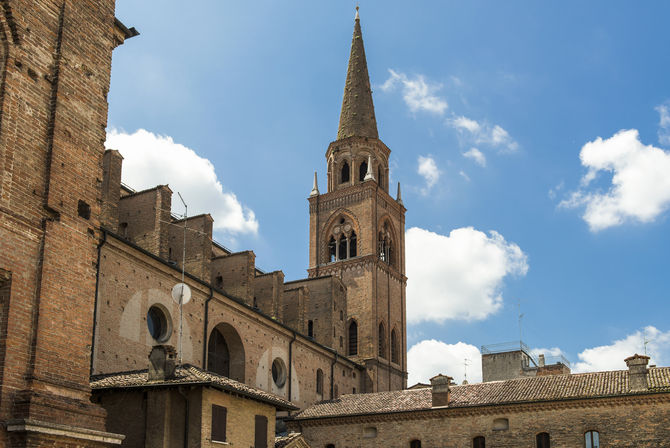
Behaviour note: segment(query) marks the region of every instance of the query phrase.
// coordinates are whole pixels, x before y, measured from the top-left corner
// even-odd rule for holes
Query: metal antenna
[[[521,351],[523,349],[522,344],[523,344],[522,331],[522,320],[524,316],[524,315],[521,311],[521,302],[519,298],[518,301],[518,319],[519,333],[520,347]]]
[[[647,351],[647,346],[652,340],[647,339],[646,331],[646,327],[644,330],[643,328],[643,337],[644,355],[647,356],[648,356]]]
[[[181,366],[183,362],[182,349],[182,342],[183,320],[183,304],[185,269],[186,248],[187,220],[187,205],[184,200],[181,194],[177,192],[179,198],[184,206],[184,213],[183,217],[184,223],[183,246],[181,280],[182,285],[181,290],[181,295],[179,303],[179,312],[180,316],[179,331],[179,363]]]
[[[467,383],[467,367],[470,363],[468,359],[469,358],[464,358],[464,383],[468,384]]]

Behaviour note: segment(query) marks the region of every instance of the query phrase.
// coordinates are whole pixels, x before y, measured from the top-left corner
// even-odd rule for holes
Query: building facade
[[[430,447],[463,448],[467,447],[534,448],[566,447],[575,448],[628,447],[647,448],[667,446],[670,435],[670,368],[647,367],[649,357],[636,355],[626,359],[629,370],[578,374],[552,375],[464,385],[453,385],[450,377],[439,375],[431,379],[431,387],[399,391],[342,396],[339,400],[317,404],[299,413],[289,424],[293,430],[301,432],[310,446],[333,448],[374,447],[413,448]]]
[[[122,436],[105,432],[105,410],[90,401],[89,375],[96,278],[96,249],[100,234],[102,159],[107,119],[107,94],[109,90],[112,50],[136,33],[114,18],[115,0],[99,0],[94,3],[63,0],[2,0],[0,11],[0,446],[103,446],[120,443]]]

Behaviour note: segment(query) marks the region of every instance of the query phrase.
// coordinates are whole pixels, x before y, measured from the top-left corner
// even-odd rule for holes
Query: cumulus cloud
[[[627,368],[624,359],[636,353],[644,355],[644,341],[647,340],[647,355],[651,357],[650,364],[665,365],[670,361],[670,331],[663,332],[653,326],[647,326],[646,328],[626,336],[622,339],[616,340],[610,344],[586,349],[578,354],[579,362],[573,364],[573,373],[612,370],[622,370]]]
[[[446,101],[435,93],[442,89],[442,84],[428,82],[423,75],[417,75],[412,78],[403,73],[399,73],[389,68],[390,77],[380,87],[382,91],[389,92],[395,90],[399,85],[402,92],[403,98],[406,104],[412,112],[425,111],[439,115],[443,115],[448,106]]]
[[[471,227],[452,230],[448,236],[438,234],[419,228],[413,227],[406,231],[406,254],[408,283],[407,288],[407,314],[408,322],[434,321],[440,323],[448,319],[477,320],[484,319],[501,308],[503,301],[502,291],[504,278],[510,275],[524,276],[528,269],[527,257],[517,244],[508,242],[498,233],[492,230],[488,235]]]
[[[591,231],[595,232],[631,221],[646,223],[653,221],[666,210],[670,204],[670,153],[650,145],[642,145],[637,129],[623,130],[606,140],[599,138],[584,145],[580,151],[581,164],[588,169],[581,182],[581,188],[562,201],[558,206],[569,208],[585,207],[582,218],[587,222]],[[599,173],[603,172],[612,173],[611,186],[604,192],[591,186]]]
[[[157,135],[142,128],[131,134],[113,129],[107,133],[106,148],[119,150],[123,157],[122,179],[124,183],[136,189],[146,189],[161,184],[169,184],[174,193],[180,192],[189,206],[189,215],[193,216],[202,213],[212,214],[215,229],[233,234],[257,234],[258,224],[253,211],[240,203],[235,194],[231,192],[224,192],[223,187],[215,172],[214,167],[210,161],[197,155],[194,150],[174,142],[171,137]],[[179,200],[173,199],[173,210],[184,212]]]
[[[483,167],[487,166],[486,165],[486,158],[484,154],[478,149],[474,147],[471,148],[471,149],[463,153],[463,156],[474,161],[477,164]]]
[[[481,357],[479,349],[472,345],[461,342],[454,344],[448,344],[437,340],[431,339],[421,341],[411,347],[407,353],[408,371],[408,385],[413,385],[420,382],[428,384],[430,378],[440,373],[453,377],[455,382],[459,384],[463,382],[467,364],[467,379],[469,383],[482,382]]]
[[[658,137],[660,145],[670,146],[670,110],[667,103],[656,107],[656,110],[659,114],[659,124]]]
[[[487,123],[482,123],[464,116],[457,116],[447,120],[447,124],[459,131],[461,135],[476,144],[485,144],[504,152],[514,152],[518,150],[519,146],[518,144],[505,129],[498,125],[491,126]]]
[[[418,156],[418,167],[417,171],[424,179],[426,184],[424,188],[421,189],[422,194],[426,195],[439,179],[441,172],[438,168],[436,163],[432,156]]]

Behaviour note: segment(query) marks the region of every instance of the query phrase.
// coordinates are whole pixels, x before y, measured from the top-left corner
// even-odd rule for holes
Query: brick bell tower
[[[346,354],[367,366],[366,392],[402,389],[406,387],[406,329],[405,306],[406,294],[404,227],[406,210],[401,199],[399,186],[396,200],[389,195],[389,161],[390,149],[379,139],[358,11],[357,7],[351,50],[337,138],[326,150],[327,170],[327,193],[319,194],[315,175],[314,188],[309,198],[310,224],[310,277],[334,275],[342,279],[347,287]]]

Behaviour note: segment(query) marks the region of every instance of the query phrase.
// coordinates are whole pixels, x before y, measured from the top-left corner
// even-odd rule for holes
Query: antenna
[[[470,363],[468,358],[464,358],[464,379],[463,384],[468,384],[467,379],[467,368]]]
[[[184,225],[182,262],[181,279],[181,286],[178,291],[179,295],[179,339],[178,343],[179,347],[179,365],[183,364],[182,336],[183,330],[183,306],[185,299],[187,302],[190,298],[190,290],[184,282],[185,272],[186,243],[188,207],[179,191],[177,193],[179,198],[184,206],[184,216],[183,214]],[[175,287],[173,290],[173,298],[175,298]],[[188,299],[186,299],[185,295],[188,295]]]
[[[523,344],[522,331],[522,320],[524,316],[524,315],[521,311],[521,300],[519,299],[517,300],[518,308],[518,319],[519,335],[520,347],[521,351],[523,349],[522,344]]]
[[[646,327],[644,330],[643,328],[643,337],[644,355],[647,356],[648,356],[647,349],[647,345],[654,340],[647,339],[646,331]]]

